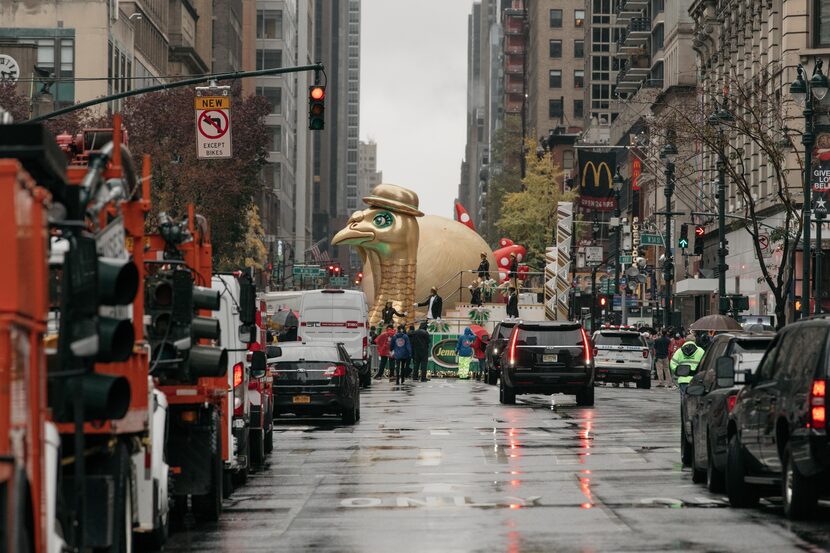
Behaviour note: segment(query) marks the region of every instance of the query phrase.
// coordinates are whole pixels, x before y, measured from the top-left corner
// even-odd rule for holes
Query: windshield
[[[300,360],[319,361],[328,363],[340,361],[336,347],[314,346],[304,346],[286,347],[281,347],[282,355],[276,359],[280,360],[277,364],[282,365],[286,363]]]
[[[515,325],[507,325],[503,324],[499,326],[497,338],[502,339],[508,339],[510,336]]]
[[[644,345],[640,335],[629,333],[601,333],[595,337],[595,345],[600,346],[630,346],[643,347]]]
[[[531,326],[520,328],[517,340],[520,345],[537,346],[583,346],[583,337],[580,328],[561,328],[551,327]]]
[[[770,343],[772,342],[773,338],[771,337],[768,339],[739,340],[733,341],[732,353],[737,354],[745,352],[765,352]]]

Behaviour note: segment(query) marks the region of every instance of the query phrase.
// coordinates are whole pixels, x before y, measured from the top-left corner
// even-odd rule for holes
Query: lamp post
[[[671,252],[672,236],[671,238],[672,220],[672,199],[675,185],[674,178],[675,167],[674,163],[677,157],[677,149],[670,139],[663,147],[660,152],[660,158],[664,161],[666,181],[664,192],[666,200],[665,217],[666,215],[665,248],[665,258],[663,270],[665,284],[664,297],[663,323],[665,328],[669,327],[671,320],[670,315],[672,291],[672,283],[674,272],[673,262]]]
[[[814,99],[820,101],[828,94],[828,79],[822,72],[822,60],[816,59],[812,77],[809,81],[805,79],[805,69],[800,63],[797,68],[797,76],[790,86],[790,93],[797,104],[804,107],[803,114],[805,121],[805,130],[802,136],[802,143],[805,147],[804,162],[802,215],[803,221],[802,296],[801,301],[802,316],[808,316],[810,307],[810,285],[811,229],[810,212],[812,151],[815,141],[815,136],[813,132]]]
[[[620,175],[618,166],[615,176],[612,181],[615,199],[615,208],[613,214],[618,223],[615,234],[615,253],[617,257],[615,261],[615,285],[614,294],[619,294],[619,282],[621,266],[619,258],[622,254],[621,249],[621,240],[622,224],[620,219],[621,215],[620,205],[621,191],[624,184],[624,180]]]
[[[718,291],[719,313],[725,316],[728,312],[728,306],[724,300],[727,296],[726,289],[726,273],[729,267],[726,262],[726,257],[728,253],[727,246],[725,218],[726,213],[726,191],[725,174],[726,166],[724,134],[729,125],[734,119],[731,113],[727,108],[727,98],[724,97],[722,108],[712,113],[708,119],[709,125],[718,130],[718,159],[717,163],[718,179],[718,233],[719,237],[718,252]]]
[[[825,203],[824,194],[816,192],[815,197],[814,214],[816,222],[815,285],[815,301],[816,305],[814,313],[819,314],[823,312],[822,301],[823,296],[822,275],[823,250],[822,247],[822,231],[823,221],[827,215],[827,209]]]

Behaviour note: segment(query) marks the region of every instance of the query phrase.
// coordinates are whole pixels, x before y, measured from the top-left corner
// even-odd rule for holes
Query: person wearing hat
[[[422,302],[413,304],[416,307],[427,307],[427,321],[442,319],[443,303],[442,297],[438,295],[437,288],[433,287],[432,286],[430,296]]]
[[[679,365],[684,364],[689,364],[692,373],[688,376],[681,376],[677,377],[678,384],[680,389],[681,397],[685,392],[686,388],[693,377],[705,352],[696,343],[694,334],[690,333],[686,338],[684,344],[674,354],[671,359],[670,367],[673,374]]]
[[[479,281],[483,284],[490,280],[489,266],[490,267],[486,252],[481,252],[480,256],[481,260],[477,272]],[[492,299],[492,294],[489,288],[485,288],[483,300],[489,303]]]

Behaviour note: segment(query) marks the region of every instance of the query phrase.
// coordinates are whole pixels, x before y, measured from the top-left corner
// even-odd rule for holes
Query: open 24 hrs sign
[[[197,149],[198,159],[226,159],[232,157],[231,125],[230,110],[230,96],[196,96],[195,101]]]

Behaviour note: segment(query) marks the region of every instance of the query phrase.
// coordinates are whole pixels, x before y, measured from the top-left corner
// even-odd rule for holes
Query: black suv
[[[500,358],[502,353],[506,347],[513,329],[517,322],[514,320],[498,322],[494,330],[485,351],[484,368],[482,372],[484,381],[492,385],[497,384],[501,368],[500,363]]]
[[[732,332],[717,335],[708,348],[682,399],[681,417],[683,422],[681,441],[681,458],[685,466],[691,465],[694,483],[706,482],[709,490],[716,493],[723,491],[727,451],[727,428],[730,414],[736,402],[738,393],[746,380],[745,375],[753,373],[757,368],[767,348],[774,338],[774,333],[755,333]],[[680,366],[677,370],[678,374],[683,372]],[[719,370],[724,378],[718,378]]]
[[[574,322],[519,322],[513,329],[506,348],[501,354],[500,403],[513,405],[517,394],[549,394],[556,393],[575,394],[578,406],[590,406],[594,405],[594,351],[589,339],[581,325]]]
[[[814,512],[819,495],[827,495],[830,482],[830,442],[827,435],[826,404],[828,369],[828,334],[830,330],[830,318],[816,318],[788,325],[775,336],[755,373],[750,376],[744,388],[740,391],[728,425],[728,447],[726,469],[726,485],[730,503],[738,507],[754,506],[761,495],[782,495],[785,513],[791,518],[803,518]]]

